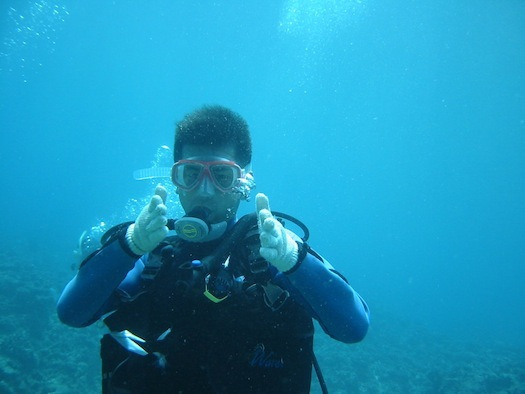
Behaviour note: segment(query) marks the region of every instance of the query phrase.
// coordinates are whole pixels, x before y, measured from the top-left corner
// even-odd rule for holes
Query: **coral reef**
[[[93,393],[100,392],[98,347],[99,327],[91,327],[81,330],[65,326],[57,319],[55,307],[58,296],[67,279],[74,274],[61,268],[69,265],[64,261],[58,261],[47,256],[45,252],[35,253],[32,246],[24,245],[10,245],[11,249],[1,248],[0,262],[0,393]],[[24,251],[32,250],[30,255],[24,255]]]
[[[332,340],[318,328],[316,332],[316,353],[324,374],[330,393],[518,393],[525,393],[525,354],[522,349],[514,349],[494,344],[465,343],[424,329],[420,326],[409,322],[400,323],[400,318],[376,309],[370,331],[363,342],[355,345],[345,345]],[[319,383],[313,379],[311,392],[320,393]]]

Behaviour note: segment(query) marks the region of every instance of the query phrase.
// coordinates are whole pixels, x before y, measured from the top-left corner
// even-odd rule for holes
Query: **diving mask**
[[[227,193],[233,192],[241,194],[241,198],[248,201],[251,189],[255,188],[255,183],[252,171],[243,169],[233,161],[225,160],[216,160],[210,161],[187,159],[176,161],[172,169],[171,175],[173,183],[179,188],[186,192],[192,191],[201,185],[205,178],[208,178],[215,187],[222,192]]]
[[[175,185],[185,191],[191,191],[201,184],[206,176],[210,179],[216,188],[223,192],[228,192],[232,191],[239,179],[244,176],[244,172],[234,161],[220,161],[180,160],[174,164],[172,171],[172,180]]]

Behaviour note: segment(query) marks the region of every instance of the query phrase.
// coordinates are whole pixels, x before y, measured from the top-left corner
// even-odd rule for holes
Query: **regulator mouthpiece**
[[[178,236],[184,240],[194,242],[198,242],[206,238],[211,229],[211,227],[207,220],[209,216],[210,212],[207,208],[199,207],[193,210],[189,213],[175,222],[174,228]]]
[[[210,224],[208,219],[211,212],[208,208],[202,207],[197,207],[189,213],[175,222],[174,229],[179,237],[185,241],[194,242],[206,242],[218,238],[223,235],[227,227],[227,223],[223,222],[215,224]]]

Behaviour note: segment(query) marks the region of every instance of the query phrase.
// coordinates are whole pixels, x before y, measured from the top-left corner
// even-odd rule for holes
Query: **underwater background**
[[[330,393],[524,393],[525,389],[525,6],[524,0],[396,1],[387,0],[145,1],[0,0],[0,208],[0,393],[95,393],[100,391],[98,341],[104,329],[96,325],[83,329],[68,328],[57,320],[54,303],[79,264],[78,245],[81,234],[96,237],[111,225],[134,219],[159,180],[135,181],[134,170],[170,164],[174,124],[188,112],[204,104],[222,104],[240,113],[250,124],[254,146],[253,168],[258,191],[268,194],[272,208],[296,216],[310,227],[310,245],[342,272],[371,307],[371,331],[363,342],[349,346],[332,340],[317,327],[316,350]],[[170,187],[169,214],[178,218],[182,212],[168,179],[159,179]],[[254,200],[243,204],[242,214],[254,210]],[[314,376],[311,392],[321,392]]]

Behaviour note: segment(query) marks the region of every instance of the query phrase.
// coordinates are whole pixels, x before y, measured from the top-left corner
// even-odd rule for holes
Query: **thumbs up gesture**
[[[166,226],[167,220],[166,214],[167,210],[165,203],[167,196],[167,191],[163,186],[158,185],[153,196],[150,201],[143,209],[134,223],[129,226],[126,233],[126,240],[128,245],[133,252],[138,255],[142,255],[151,251],[165,238],[169,231]]]
[[[298,260],[298,245],[287,232],[280,222],[273,216],[270,210],[269,201],[268,197],[261,193],[256,194],[256,208],[261,246],[260,251],[260,255],[270,263],[282,272],[288,271],[296,265]]]

